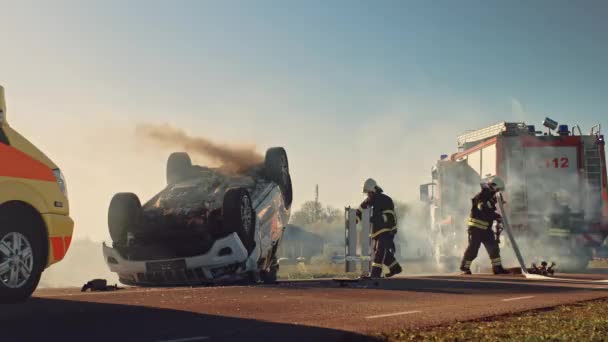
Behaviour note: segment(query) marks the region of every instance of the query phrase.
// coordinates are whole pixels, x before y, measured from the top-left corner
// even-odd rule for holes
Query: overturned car
[[[276,281],[278,269],[277,252],[284,228],[288,222],[293,195],[287,155],[282,147],[267,149],[265,159],[262,163],[237,172],[221,168],[211,168],[193,165],[187,153],[177,152],[169,156],[166,170],[167,186],[143,205],[134,193],[116,193],[109,206],[108,224],[113,247],[103,244],[103,255],[111,271],[118,274],[120,282],[127,285],[154,286],[185,285],[238,281],[271,283]]]

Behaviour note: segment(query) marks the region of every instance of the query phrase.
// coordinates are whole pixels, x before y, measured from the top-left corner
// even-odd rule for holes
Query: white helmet
[[[495,176],[488,180],[488,185],[490,186],[497,191],[504,191],[505,189],[505,185],[504,181],[501,177]]]
[[[378,187],[377,183],[374,179],[370,178],[366,180],[363,186],[363,193],[376,192],[376,188]]]

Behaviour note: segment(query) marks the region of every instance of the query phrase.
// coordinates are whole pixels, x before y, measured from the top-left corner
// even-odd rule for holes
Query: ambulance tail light
[[[67,186],[64,175],[63,174],[60,169],[54,169],[53,172],[55,176],[57,183],[59,186],[62,192],[67,199],[68,194],[67,190]]]

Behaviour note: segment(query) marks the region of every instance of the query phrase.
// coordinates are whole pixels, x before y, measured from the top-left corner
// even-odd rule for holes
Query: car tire
[[[37,288],[41,275],[45,268],[48,252],[48,244],[43,221],[35,210],[21,205],[11,205],[0,209],[0,304],[19,303],[26,301]],[[14,250],[13,248],[16,240],[22,246]],[[11,277],[16,271],[17,279]],[[21,266],[24,271],[20,270],[17,265]],[[30,274],[26,275],[22,272]]]
[[[170,155],[168,159],[167,164],[166,173],[167,185],[171,185],[182,181],[189,178],[189,176],[191,173],[192,166],[192,162],[190,157],[188,153],[182,152],[175,152]]]
[[[137,195],[130,193],[116,193],[113,197],[110,203],[108,213],[108,222],[109,232],[113,242],[120,244],[126,244],[128,233],[136,231],[141,227],[143,213],[141,203]]]
[[[288,210],[290,208],[293,200],[293,190],[289,170],[287,154],[284,148],[280,147],[275,147],[267,150],[264,165],[266,176],[272,181],[279,185],[280,188],[283,195],[285,206]]]
[[[255,243],[254,239],[256,214],[253,208],[251,198],[247,190],[243,188],[233,188],[227,190],[224,196],[222,211],[222,236],[236,232],[249,253],[254,249]]]

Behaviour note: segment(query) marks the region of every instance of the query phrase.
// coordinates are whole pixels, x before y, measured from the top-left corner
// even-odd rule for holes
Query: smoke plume
[[[136,129],[137,137],[152,141],[163,147],[168,148],[180,149],[192,154],[207,158],[212,162],[218,163],[227,170],[233,172],[239,172],[263,162],[263,156],[257,152],[255,145],[244,146],[244,145],[239,146],[216,143],[204,137],[195,137],[188,135],[185,131],[167,124],[139,124]]]

